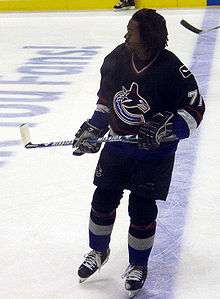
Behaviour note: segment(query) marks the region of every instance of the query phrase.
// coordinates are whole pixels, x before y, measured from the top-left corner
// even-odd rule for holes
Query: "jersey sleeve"
[[[205,104],[203,99],[201,95],[196,81],[194,76],[186,66],[182,64],[175,68],[174,75],[171,86],[172,90],[171,93],[174,98],[175,104],[176,104],[175,115],[173,123],[173,131],[176,136],[180,139],[187,138],[193,134],[200,124],[203,118],[203,115],[205,111]]]
[[[100,87],[97,94],[98,95],[98,99],[97,104],[105,105],[106,106],[110,108],[111,108],[112,104],[112,99],[114,95],[114,84],[117,79],[116,71],[117,59],[116,55],[114,53],[110,53],[104,60],[103,64],[100,71],[101,75]]]
[[[97,94],[98,95],[98,99],[94,113],[91,119],[90,118],[90,123],[97,127],[101,129],[105,129],[108,127],[109,119],[109,115],[111,110],[113,93],[112,95],[113,88],[112,84],[114,84],[115,76],[114,72],[115,68],[116,60],[113,54],[111,53],[105,58],[102,66],[100,70],[101,76],[100,87]]]

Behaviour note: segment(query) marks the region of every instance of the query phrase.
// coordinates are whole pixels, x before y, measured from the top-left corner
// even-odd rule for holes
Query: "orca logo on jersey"
[[[140,95],[138,91],[138,84],[134,82],[131,85],[130,89],[128,90],[123,86],[121,91],[117,92],[115,95],[113,100],[114,110],[118,117],[125,123],[131,125],[139,125],[144,123],[145,122],[143,114],[144,114],[151,109],[147,101],[142,97]]]

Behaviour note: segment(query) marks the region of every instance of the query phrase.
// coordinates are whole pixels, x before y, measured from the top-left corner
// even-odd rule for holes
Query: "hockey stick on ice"
[[[73,140],[68,140],[54,141],[47,143],[32,143],[31,140],[28,124],[22,124],[20,127],[20,132],[22,141],[26,149],[35,148],[41,148],[59,146],[66,146],[71,145],[73,144]],[[119,141],[131,143],[137,143],[138,141],[138,137],[133,135],[129,135],[123,136],[115,135],[117,136],[110,136],[98,138],[97,140],[94,140],[94,142],[102,143],[103,142],[117,142]],[[91,142],[93,142],[92,139]]]
[[[206,29],[199,29],[195,27],[186,21],[185,20],[181,20],[180,23],[183,26],[187,29],[197,34],[209,33],[207,32],[209,32],[220,28],[220,26],[217,26],[212,28]]]

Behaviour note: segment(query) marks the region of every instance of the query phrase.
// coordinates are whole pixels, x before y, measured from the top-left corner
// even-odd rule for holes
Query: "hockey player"
[[[114,7],[115,10],[119,10],[134,9],[135,7],[135,1],[133,0],[120,0]]]
[[[147,276],[148,262],[153,245],[156,229],[156,220],[158,212],[156,200],[166,200],[170,184],[175,155],[179,140],[189,137],[197,128],[202,120],[205,109],[204,103],[193,75],[174,53],[166,49],[168,38],[168,34],[165,19],[153,9],[142,9],[134,13],[128,24],[124,43],[115,48],[104,60],[101,70],[101,79],[96,110],[90,119],[84,122],[76,134],[74,144],[74,155],[81,155],[85,153],[97,153],[101,145],[90,141],[102,136],[109,130],[109,135],[138,135],[138,144],[120,142],[106,143],[101,153],[94,176],[94,184],[97,186],[92,198],[89,226],[89,244],[92,249],[79,268],[78,273],[80,281],[84,281],[99,269],[107,262],[110,252],[110,239],[116,215],[116,211],[125,189],[130,190],[128,210],[130,221],[128,232],[128,244],[129,266],[125,272],[125,287],[132,297],[141,289]]]

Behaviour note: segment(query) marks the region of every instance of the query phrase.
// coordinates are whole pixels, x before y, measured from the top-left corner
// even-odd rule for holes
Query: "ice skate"
[[[85,281],[86,280],[104,265],[108,260],[110,252],[110,249],[108,249],[104,252],[100,252],[93,250],[89,253],[86,256],[84,261],[80,266],[78,270],[79,282],[81,283]]]
[[[126,278],[125,283],[125,288],[128,292],[129,298],[134,298],[137,294],[142,288],[146,279],[147,275],[147,267],[145,266],[141,266],[129,265],[125,272],[122,276],[122,278]]]
[[[114,10],[122,10],[135,9],[135,5],[134,0],[121,0],[114,6]]]

